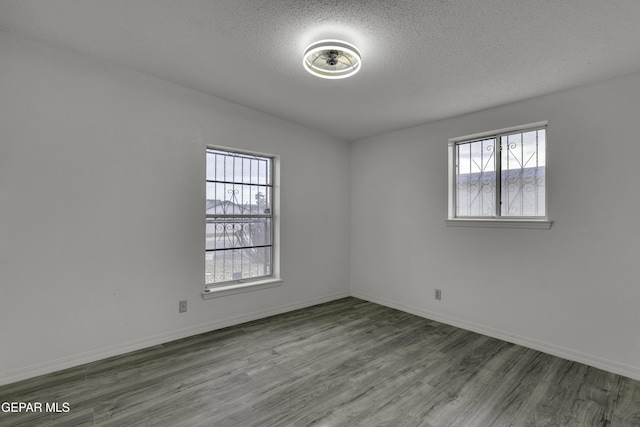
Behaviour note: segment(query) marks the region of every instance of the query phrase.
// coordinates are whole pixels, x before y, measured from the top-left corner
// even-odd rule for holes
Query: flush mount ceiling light
[[[349,43],[338,40],[322,40],[312,44],[304,51],[303,64],[306,70],[315,76],[327,79],[342,79],[354,75],[360,70],[361,62],[361,58],[360,53],[356,47]]]

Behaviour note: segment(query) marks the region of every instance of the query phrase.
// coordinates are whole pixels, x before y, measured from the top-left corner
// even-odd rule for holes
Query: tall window
[[[272,213],[273,159],[265,156],[208,148],[206,152],[206,227],[205,284],[210,288],[222,284],[231,284],[273,276],[273,218]]]
[[[450,206],[450,218],[513,219],[543,219],[547,217],[546,194],[546,125],[524,129],[520,129],[450,141],[450,163],[452,172],[450,194],[453,198],[453,202]]]

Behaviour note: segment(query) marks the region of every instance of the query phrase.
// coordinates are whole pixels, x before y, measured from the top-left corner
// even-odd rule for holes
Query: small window
[[[450,182],[449,187],[449,220],[479,220],[516,221],[520,220],[547,221],[546,138],[546,123],[525,127],[513,128],[495,132],[453,139],[449,143]]]
[[[212,148],[206,150],[206,228],[205,283],[208,290],[217,286],[273,277],[273,272],[273,159],[262,155],[242,153]]]

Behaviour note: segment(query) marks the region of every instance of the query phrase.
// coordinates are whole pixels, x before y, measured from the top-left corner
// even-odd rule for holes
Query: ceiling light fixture
[[[321,40],[312,44],[305,50],[303,60],[303,65],[308,72],[318,77],[329,79],[342,79],[354,75],[360,70],[361,64],[361,58],[360,53],[356,47],[349,43],[338,40]]]

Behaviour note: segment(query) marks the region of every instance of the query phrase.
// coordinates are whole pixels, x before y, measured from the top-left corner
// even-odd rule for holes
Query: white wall
[[[0,31],[0,270],[0,384],[230,324],[348,295],[349,265],[349,144],[286,122],[167,82],[62,50],[46,47]],[[281,269],[284,282],[280,287],[204,301],[200,295],[204,285],[205,147],[209,143],[281,155]],[[178,300],[188,299],[188,313],[178,314]]]
[[[640,379],[640,228],[638,224],[640,197],[638,120],[640,116],[640,73],[630,76],[354,142],[351,154],[352,233],[351,250],[352,294],[370,300],[542,350]],[[550,215],[554,223],[550,230],[447,228],[447,143],[449,138],[536,122],[548,120],[548,175]],[[435,288],[442,289],[443,301],[434,301]]]

